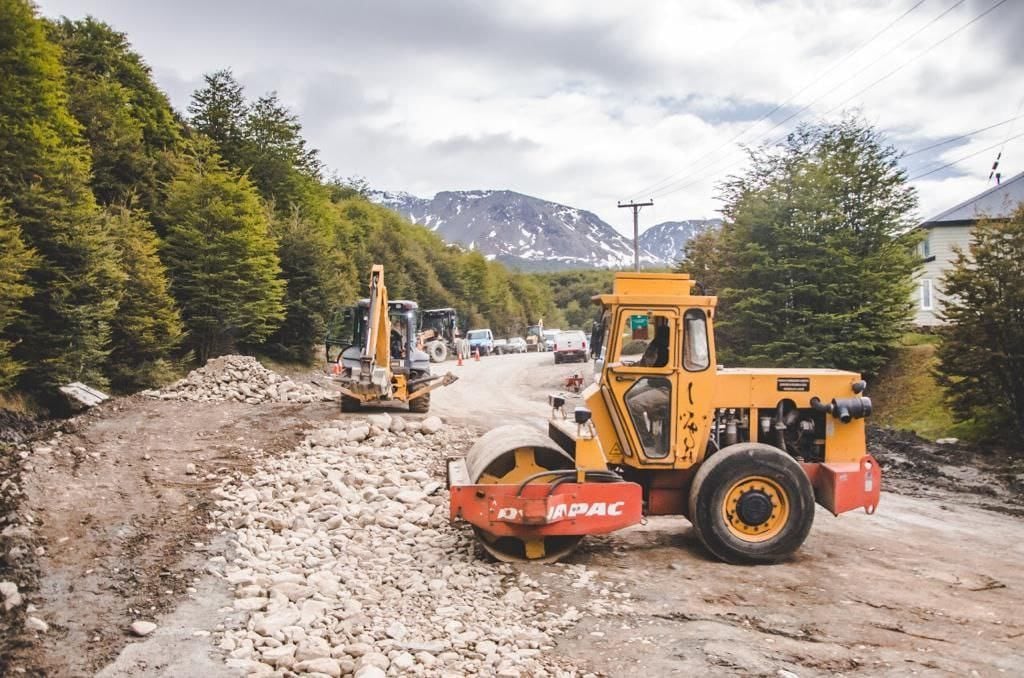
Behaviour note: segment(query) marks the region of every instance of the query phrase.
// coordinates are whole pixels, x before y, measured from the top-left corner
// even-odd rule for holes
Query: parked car
[[[554,361],[556,364],[564,362],[586,362],[588,356],[587,349],[587,340],[585,334],[581,331],[565,331],[558,334],[555,339],[554,348]]]
[[[469,343],[471,353],[479,351],[479,355],[484,356],[494,353],[494,340],[492,331],[489,329],[470,330],[466,336]]]
[[[499,355],[503,355],[508,352],[508,343],[507,339],[495,339],[493,342],[493,350],[495,354]]]
[[[544,345],[544,350],[549,351],[554,351],[555,339],[561,331],[560,329],[549,329],[543,331]]]
[[[524,353],[528,351],[526,339],[519,337],[513,337],[508,339],[508,342],[506,348],[506,352],[511,353]]]

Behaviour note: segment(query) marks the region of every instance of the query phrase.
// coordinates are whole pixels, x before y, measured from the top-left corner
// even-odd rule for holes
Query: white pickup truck
[[[554,343],[554,361],[556,364],[564,362],[573,361],[586,362],[588,353],[587,350],[587,340],[585,334],[581,331],[565,331],[556,335]]]

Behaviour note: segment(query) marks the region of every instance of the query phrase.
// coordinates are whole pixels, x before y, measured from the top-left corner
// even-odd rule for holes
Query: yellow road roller
[[[551,395],[552,416],[547,433],[524,425],[498,427],[481,436],[465,457],[448,461],[451,519],[470,522],[483,548],[498,560],[550,562],[569,556],[585,535],[607,533],[632,525],[651,515],[685,515],[701,540],[713,555],[730,563],[766,563],[786,558],[800,547],[811,529],[817,502],[835,515],[859,508],[873,514],[880,497],[881,469],[865,448],[865,419],[872,411],[860,374],[832,369],[736,369],[717,366],[713,325],[717,297],[694,292],[695,282],[685,274],[619,272],[615,277],[612,292],[593,297],[603,312],[595,333],[596,381],[582,392],[582,405],[567,413],[564,397]]]

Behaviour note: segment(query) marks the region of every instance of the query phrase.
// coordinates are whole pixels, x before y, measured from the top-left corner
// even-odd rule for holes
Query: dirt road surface
[[[597,585],[628,595],[631,605],[608,614],[586,614],[548,651],[600,675],[761,675],[765,676],[1020,675],[1024,664],[1024,567],[1024,520],[996,504],[980,509],[951,482],[921,497],[884,493],[877,515],[848,514],[836,519],[820,509],[809,540],[793,561],[768,567],[741,567],[718,564],[702,549],[685,518],[659,518],[613,535],[588,539],[572,559]],[[212,490],[222,479],[244,476],[263,459],[293,447],[306,428],[342,416],[331,404],[302,405],[174,402],[133,398],[113,402],[73,423],[55,444],[37,445],[22,474],[25,496],[21,509],[35,526],[36,582],[26,596],[51,626],[48,632],[23,636],[10,655],[6,670],[14,674],[134,676],[232,675],[214,642],[232,591],[215,573],[224,538],[208,521]],[[503,423],[524,422],[542,426],[549,412],[543,396],[559,389],[565,375],[580,371],[590,381],[590,364],[554,366],[551,354],[525,354],[446,364],[461,380],[433,395],[432,414],[483,430]],[[586,608],[587,589],[552,575],[557,566],[522,566],[533,579],[552,582],[550,606]],[[126,629],[136,618],[156,621],[158,630],[145,639],[133,638]],[[973,488],[986,479],[973,477]]]

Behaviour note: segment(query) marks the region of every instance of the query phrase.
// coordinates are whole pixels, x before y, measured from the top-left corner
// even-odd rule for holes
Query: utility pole
[[[645,206],[653,206],[653,200],[649,199],[648,201],[639,203],[632,201],[625,203],[618,201],[618,208],[633,208],[633,237],[634,259],[634,270],[639,272],[639,256],[638,233],[638,215],[641,208]]]

